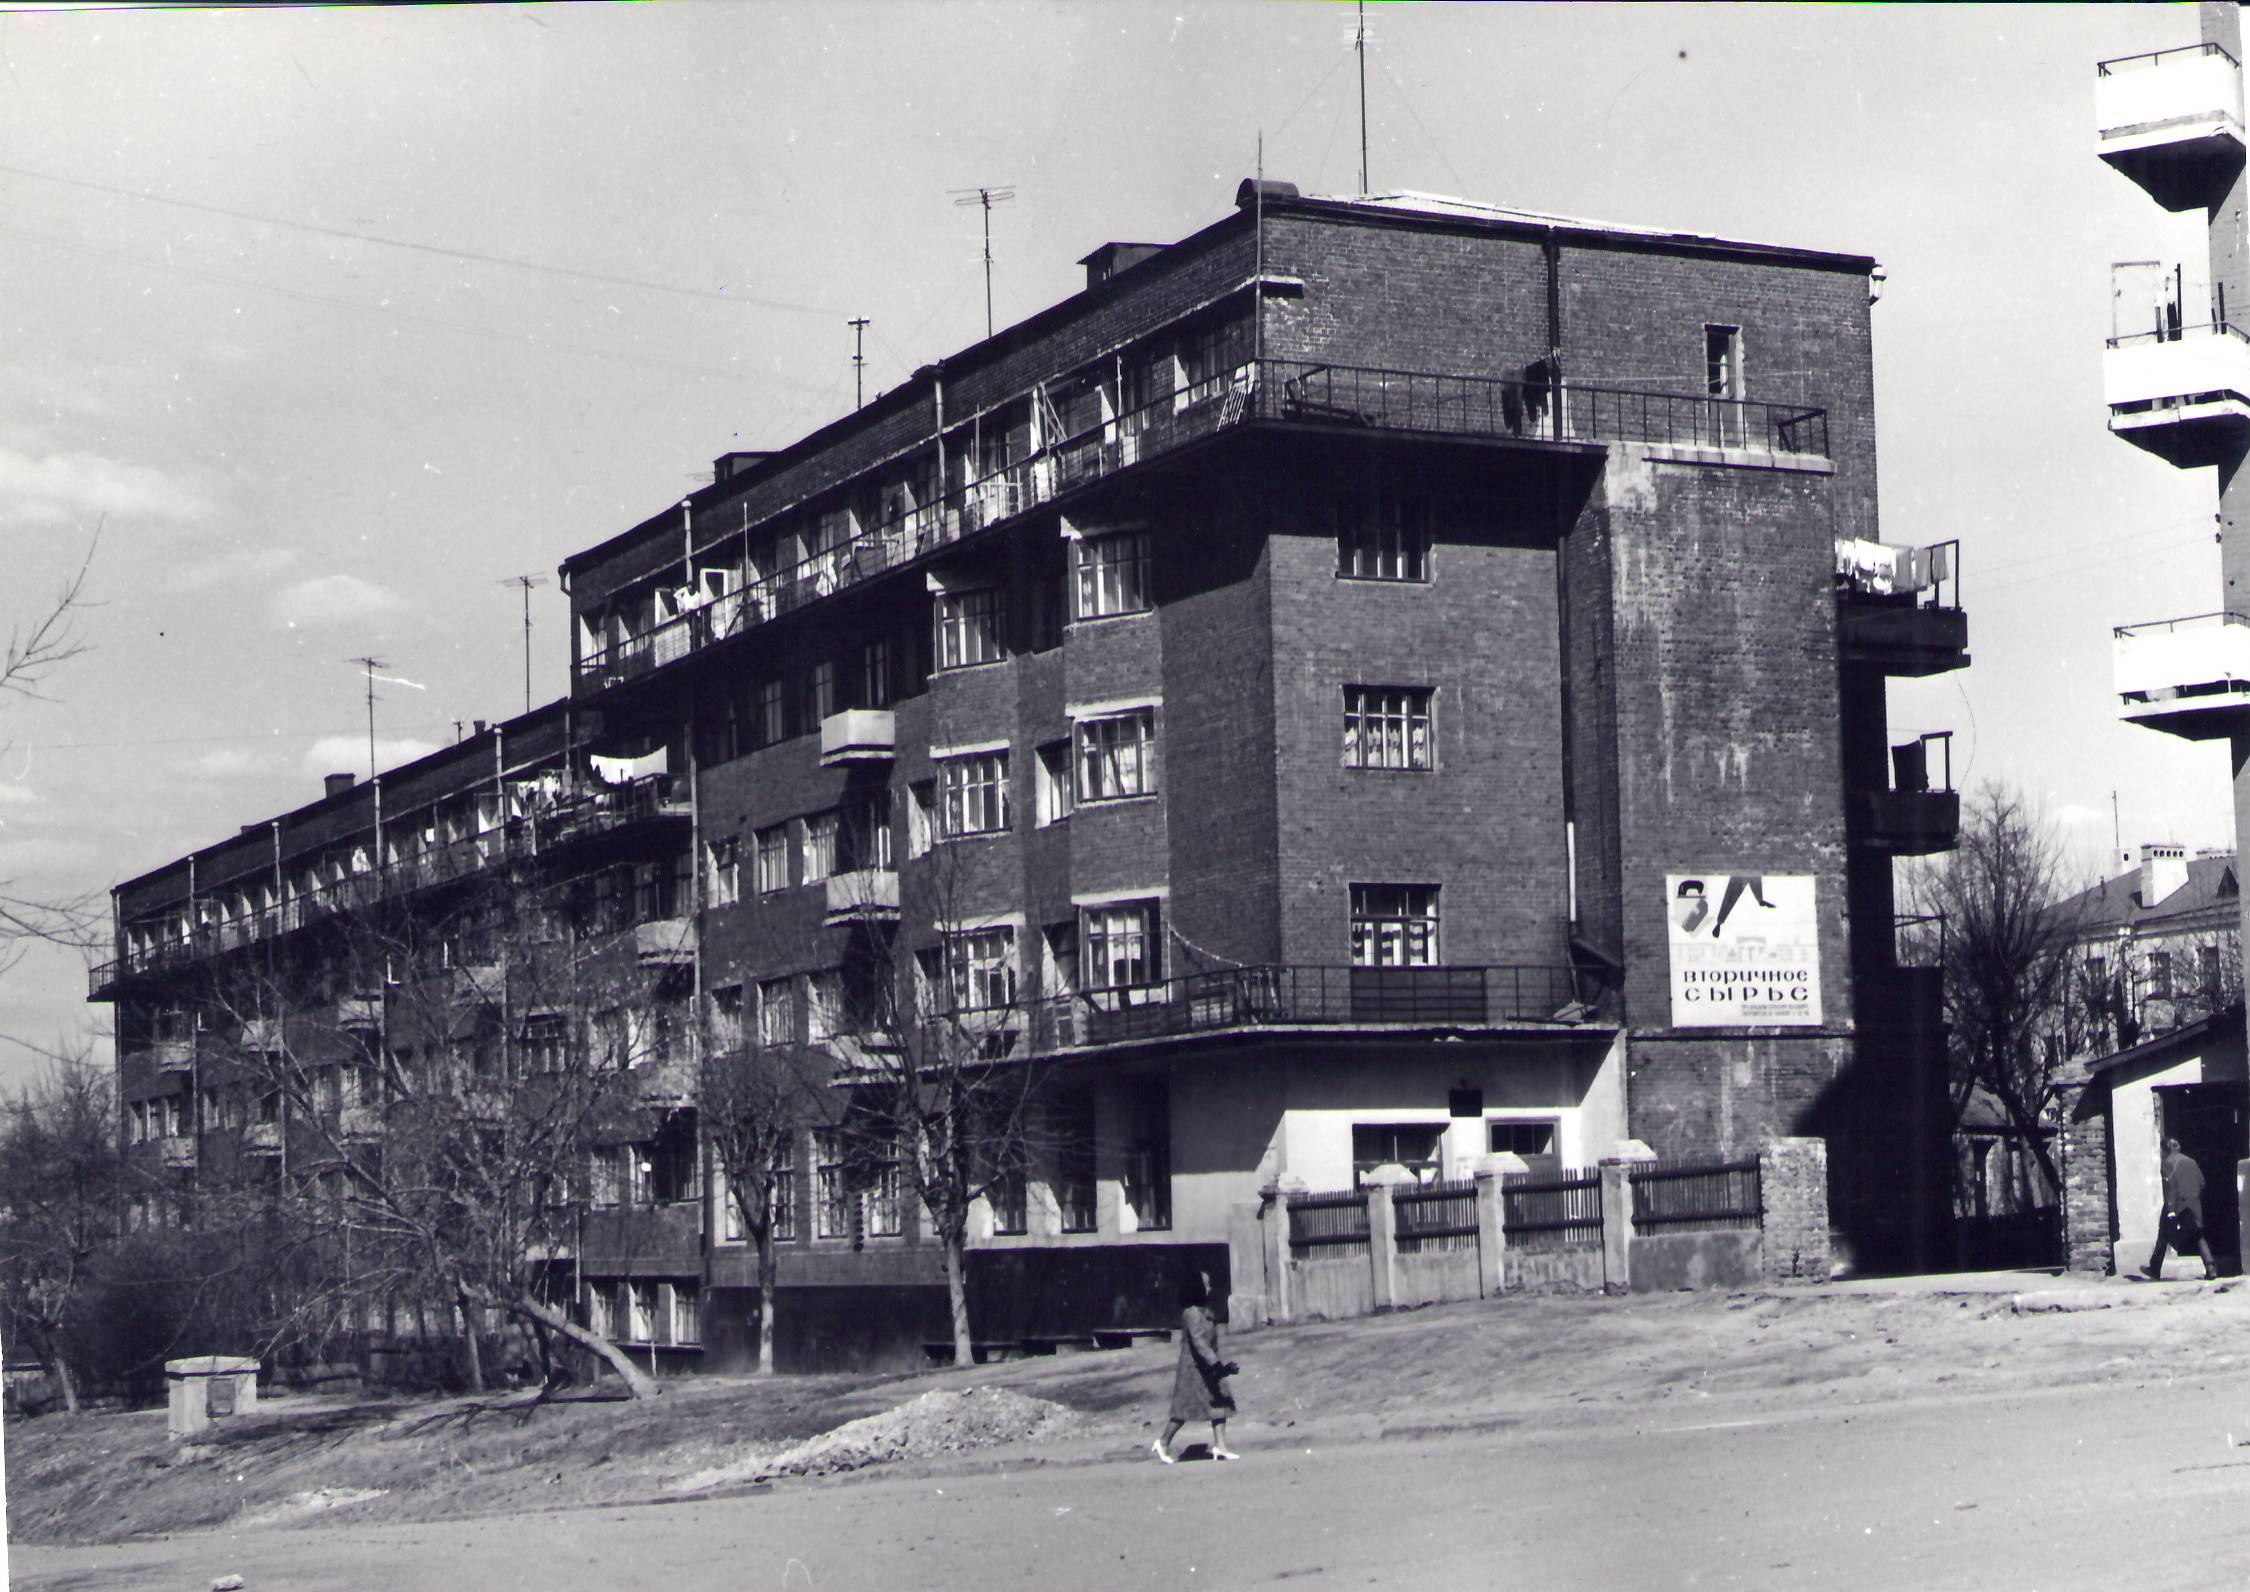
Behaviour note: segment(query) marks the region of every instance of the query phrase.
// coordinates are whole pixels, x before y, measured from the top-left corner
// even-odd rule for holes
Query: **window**
[[[1343,765],[1348,768],[1369,769],[1428,770],[1433,766],[1431,732],[1431,691],[1427,688],[1347,686],[1344,691]]]
[[[844,1135],[840,1130],[824,1129],[815,1131],[815,1237],[821,1239],[841,1239],[851,1237],[851,1201],[848,1185]]]
[[[1051,1127],[1056,1141],[1055,1193],[1061,1230],[1066,1233],[1096,1231],[1097,1205],[1094,1108],[1091,1096],[1083,1091],[1069,1091],[1056,1098]]]
[[[1079,803],[1122,799],[1152,794],[1156,788],[1153,751],[1154,708],[1142,708],[1123,713],[1080,720],[1074,727],[1076,778],[1075,796]]]
[[[1028,1231],[1028,1194],[1027,1149],[1019,1132],[1010,1132],[996,1127],[992,1130],[1001,1139],[994,1150],[994,1166],[985,1194],[992,1213],[994,1232],[998,1235],[1022,1235]]]
[[[567,1062],[569,1030],[568,1018],[560,1013],[537,1013],[524,1017],[521,1033],[522,1055],[526,1072],[531,1075],[552,1075],[563,1071]]]
[[[736,984],[717,988],[711,991],[709,1005],[710,1038],[715,1053],[724,1054],[741,1049],[744,1041],[744,987]]]
[[[1158,933],[1159,908],[1153,901],[1084,909],[1080,939],[1083,949],[1084,985],[1087,989],[1117,989],[1156,983],[1161,978]]]
[[[861,653],[858,689],[859,705],[872,710],[890,707],[894,699],[896,678],[892,644],[887,638],[868,642]]]
[[[838,710],[838,673],[834,661],[821,661],[812,665],[805,676],[805,724],[815,727]]]
[[[1179,342],[1179,357],[1184,387],[1180,402],[1191,403],[1216,393],[1223,379],[1249,359],[1249,325],[1247,319],[1235,318],[1205,324],[1184,335]]]
[[[1037,747],[1036,782],[1036,821],[1041,827],[1069,818],[1073,807],[1069,741],[1057,741]]]
[[[757,686],[753,702],[752,730],[755,744],[762,747],[776,744],[789,736],[787,692],[785,682],[777,678],[763,682]]]
[[[2202,994],[2207,998],[2217,998],[2221,988],[2220,948],[2214,944],[2206,944],[2198,947],[2199,986]]]
[[[839,1033],[842,1022],[842,976],[839,970],[827,969],[809,975],[807,989],[807,1038],[809,1043],[820,1044],[828,1042]]]
[[[620,1200],[622,1204],[639,1207],[653,1205],[655,1190],[653,1144],[631,1144],[617,1148],[616,1152],[620,1162],[622,1185]]]
[[[803,883],[810,884],[826,879],[835,871],[838,816],[835,810],[808,816],[803,821]]]
[[[1714,399],[1741,400],[1745,395],[1742,359],[1742,331],[1737,325],[1705,325],[1705,358],[1708,395]]]
[[[1005,593],[997,587],[972,591],[939,593],[935,600],[937,668],[946,669],[960,668],[999,661],[1003,657],[1004,611]]]
[[[1491,1153],[1512,1153],[1527,1159],[1553,1157],[1556,1153],[1556,1124],[1551,1122],[1493,1121],[1488,1123],[1488,1148]]]
[[[795,980],[790,976],[761,982],[758,987],[758,1027],[760,1044],[767,1046],[779,1046],[795,1043],[797,1038]]]
[[[794,1137],[786,1136],[773,1149],[772,1210],[773,1214],[772,1237],[776,1242],[793,1241],[798,1237],[797,1222],[798,1203]]]
[[[707,846],[707,880],[708,906],[719,907],[734,905],[739,899],[739,884],[738,841],[734,836],[710,842]]]
[[[1008,826],[1008,756],[1004,750],[949,759],[940,764],[942,833],[948,838],[1003,831]]]
[[[1170,1141],[1167,1094],[1162,1082],[1145,1086],[1132,1101],[1133,1127],[1126,1158],[1123,1194],[1139,1230],[1168,1229],[1172,1226]]]
[[[1353,884],[1350,891],[1352,960],[1355,966],[1436,966],[1438,961],[1439,887],[1432,885]]]
[[[908,825],[908,857],[913,858],[926,855],[931,849],[935,827],[935,781],[920,781],[909,786]]]
[[[1149,538],[1144,531],[1077,540],[1072,546],[1071,618],[1081,620],[1143,612],[1151,608]]]
[[[838,841],[838,868],[842,870],[891,869],[894,865],[891,807],[891,792],[888,785],[857,793],[848,800]]]
[[[655,1283],[646,1281],[632,1281],[621,1285],[628,1304],[628,1317],[625,1336],[630,1342],[651,1342],[654,1325],[655,1309]]]
[[[1429,506],[1426,500],[1364,497],[1344,499],[1337,507],[1339,575],[1345,578],[1421,582],[1430,579],[1431,528]]]
[[[680,1281],[667,1285],[671,1305],[668,1340],[673,1345],[692,1346],[700,1344],[700,1297],[699,1284],[693,1281]]]
[[[1012,926],[951,933],[945,940],[947,991],[953,1010],[976,1010],[1005,1007],[1013,1004],[1017,989]]]
[[[1355,1186],[1379,1166],[1397,1164],[1416,1174],[1424,1183],[1438,1176],[1440,1169],[1440,1148],[1445,1124],[1424,1124],[1355,1124],[1352,1129]]]
[[[871,1170],[868,1187],[866,1232],[870,1237],[897,1237],[903,1234],[904,1207],[902,1166],[896,1142],[885,1142],[877,1151],[879,1158]]]
[[[2169,951],[2157,950],[2150,953],[2148,961],[2148,995],[2152,998],[2169,998],[2173,993],[2171,955]]]
[[[763,894],[788,888],[790,884],[789,836],[786,824],[775,826],[755,832],[755,872],[757,890]]]

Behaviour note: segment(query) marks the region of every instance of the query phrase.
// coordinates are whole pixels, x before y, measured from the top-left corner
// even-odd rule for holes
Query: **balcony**
[[[1780,459],[1826,460],[1830,452],[1824,408],[1482,376],[1356,367],[1270,359],[1246,362],[1140,407],[1045,441],[1029,455],[858,529],[848,537],[720,596],[687,595],[692,605],[636,634],[618,637],[574,664],[573,691],[581,697],[612,689],[1046,505],[1114,476],[1244,426],[1476,441],[1589,454],[1610,443],[1625,442]],[[808,509],[807,499],[776,510],[764,523]],[[921,445],[934,451],[962,433],[956,429]]]
[[[849,709],[828,716],[821,722],[821,761],[824,766],[888,763],[895,759],[895,719],[892,711],[885,709]]]
[[[632,926],[636,959],[642,966],[692,966],[695,955],[695,935],[693,921],[683,918],[666,918],[642,922]]]
[[[2216,44],[2204,43],[2102,62],[2097,68],[2096,111],[2099,156],[2170,211],[2201,208],[2215,199],[2244,158],[2241,70],[2237,62]]]
[[[276,1054],[284,1050],[286,1041],[285,1029],[282,1019],[262,1017],[248,1019],[242,1023],[237,1039],[237,1046],[243,1053]]]
[[[194,1071],[197,1058],[197,1040],[193,1036],[181,1038],[163,1038],[155,1041],[150,1052],[155,1069],[160,1074],[184,1074]]]
[[[1958,540],[1916,547],[1839,537],[1835,546],[1840,639],[1847,662],[1880,669],[1887,676],[1907,678],[1927,677],[1968,666],[1967,627],[1960,596]]]
[[[337,1026],[340,1031],[365,1035],[380,1035],[384,1025],[384,998],[379,995],[346,996],[338,1001],[335,1016]]]
[[[572,786],[535,815],[536,847],[542,851],[648,823],[689,821],[693,814],[686,779],[669,774],[654,774],[624,784],[610,785],[594,781]]]
[[[895,921],[899,915],[899,882],[897,872],[891,868],[870,867],[849,870],[831,875],[825,880],[826,921],[831,924],[850,921]]]
[[[2121,720],[2192,740],[2223,739],[2250,723],[2250,617],[2230,612],[2120,627],[2113,632],[2113,672]]]
[[[278,1156],[282,1150],[282,1131],[279,1122],[259,1122],[246,1125],[241,1131],[240,1150],[244,1156]]]
[[[198,1164],[198,1140],[191,1134],[176,1134],[157,1140],[159,1164],[166,1169],[179,1170],[191,1170]]]
[[[2204,324],[2167,326],[2109,338],[2104,355],[2104,388],[2111,432],[2183,469],[2217,463],[2239,448],[2250,423],[2250,335],[2220,319]]]
[[[1937,732],[1892,747],[1893,782],[1888,789],[1851,792],[1851,835],[1854,842],[1891,856],[1919,856],[1952,850],[1959,839],[1960,798],[1952,786],[1950,762],[1951,732]]]
[[[365,1144],[377,1141],[382,1136],[383,1114],[381,1106],[363,1103],[342,1106],[337,1115],[337,1136],[344,1144]]]

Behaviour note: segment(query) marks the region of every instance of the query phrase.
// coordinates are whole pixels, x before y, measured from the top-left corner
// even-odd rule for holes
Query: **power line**
[[[827,315],[823,308],[780,300],[573,268],[524,258],[490,254],[185,200],[154,192],[111,185],[1,164],[0,173],[244,221],[403,250],[617,286],[810,315]]]

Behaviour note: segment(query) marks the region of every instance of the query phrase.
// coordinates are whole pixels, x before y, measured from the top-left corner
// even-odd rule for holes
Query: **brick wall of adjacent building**
[[[2067,1087],[2060,1099],[2062,1129],[2055,1144],[2063,1181],[2062,1212],[2064,1258],[2070,1269],[2107,1274],[2112,1269],[2116,1228],[2107,1088],[2099,1081]]]
[[[1767,1281],[1775,1283],[1826,1281],[1831,1269],[1827,1147],[1822,1139],[1801,1137],[1772,1140],[1759,1153],[1763,1209],[1763,1246]]]

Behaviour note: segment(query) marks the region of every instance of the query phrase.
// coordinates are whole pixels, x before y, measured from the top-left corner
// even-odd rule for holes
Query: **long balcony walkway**
[[[1244,424],[1266,424],[1492,441],[1582,450],[1620,442],[1821,459],[1830,453],[1826,410],[1815,407],[1522,380],[1258,359],[1040,448],[1028,456],[891,517],[578,661],[573,686],[580,697],[614,687],[1102,480]],[[800,502],[767,520],[803,510]]]

